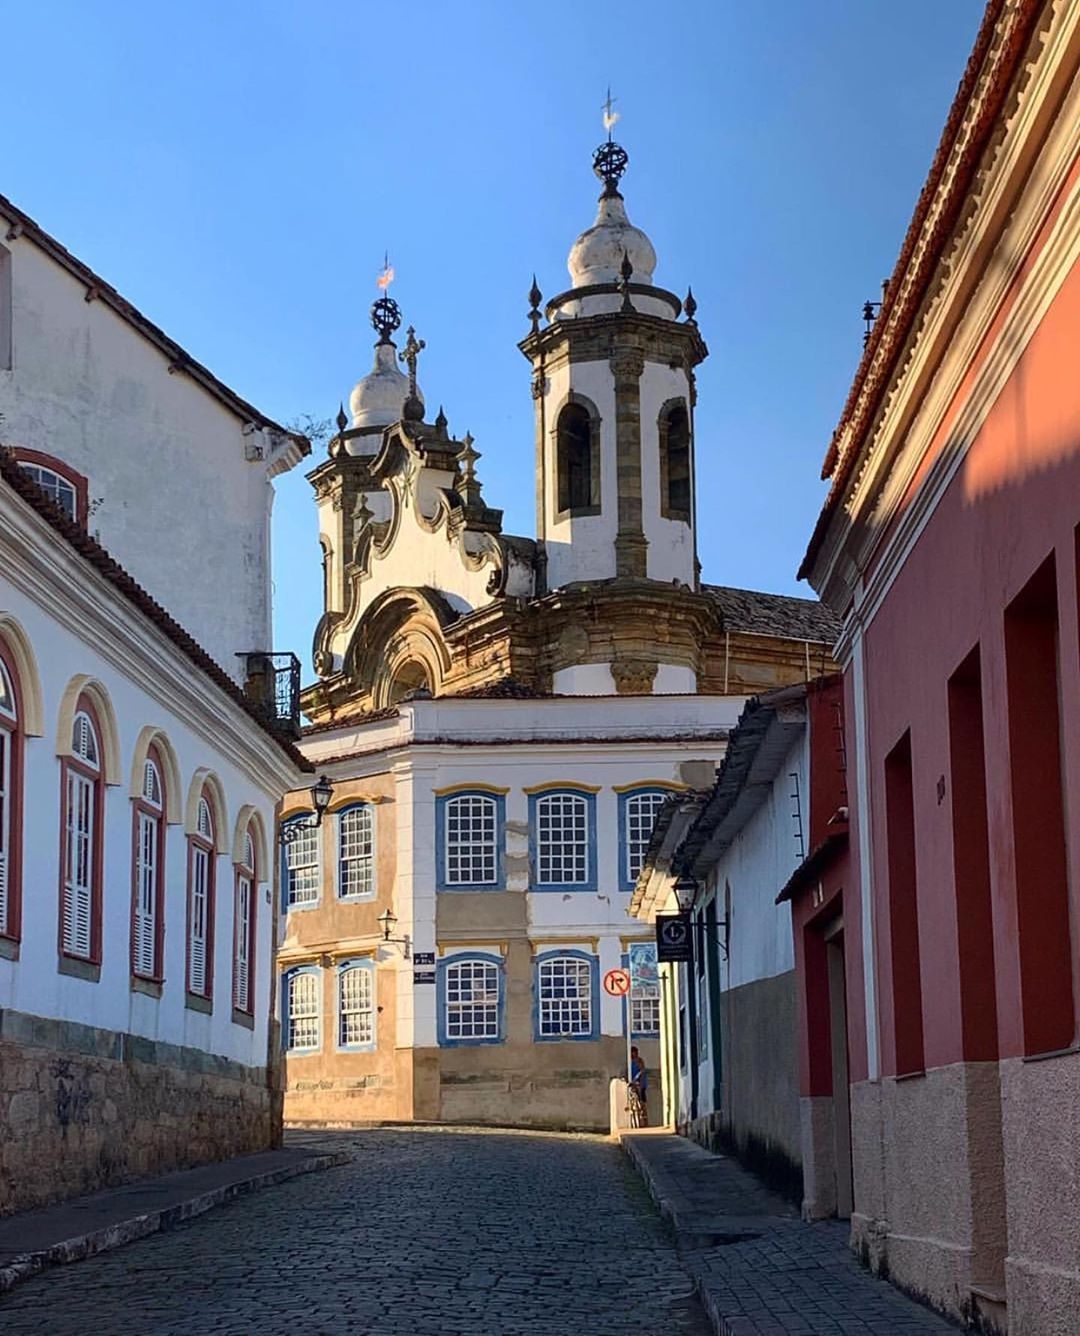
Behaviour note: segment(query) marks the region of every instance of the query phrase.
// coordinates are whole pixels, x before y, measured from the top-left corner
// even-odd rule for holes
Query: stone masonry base
[[[145,1177],[271,1147],[280,1140],[264,1068],[250,1068],[203,1052],[70,1022],[58,1022],[8,1010],[0,1011],[0,1216]]]

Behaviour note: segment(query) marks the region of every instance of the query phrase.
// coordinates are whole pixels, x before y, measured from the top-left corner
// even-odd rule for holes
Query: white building
[[[0,429],[0,454],[0,1127],[0,1214],[145,1174],[268,1146],[278,1136],[281,1104],[275,1089],[273,828],[280,795],[303,781],[305,766],[266,696],[254,702],[238,686],[250,674],[243,654],[269,650],[269,517],[272,476],[307,449],[238,399],[14,207],[0,199],[8,230],[0,235]],[[257,685],[270,687],[262,655]]]
[[[601,981],[649,931],[626,912],[655,811],[670,792],[710,783],[730,729],[748,695],[822,671],[834,622],[815,603],[700,584],[695,554],[693,443],[694,370],[706,354],[692,303],[653,285],[653,246],[628,220],[618,187],[627,155],[610,141],[597,151],[593,166],[604,184],[597,218],[569,253],[570,288],[545,305],[534,285],[530,332],[520,346],[531,366],[536,431],[537,537],[508,536],[482,494],[473,440],[454,440],[444,413],[425,423],[413,329],[399,358],[392,338],[402,319],[392,299],[375,302],[376,366],[356,386],[325,460],[313,470],[325,575],[325,610],[315,634],[316,683],[304,692],[304,710],[314,722],[301,748],[335,783],[335,801],[320,831],[290,843],[283,878],[282,1006],[287,1048],[286,1119],[299,1122],[345,1122],[386,1117],[606,1127],[609,1079],[625,1070],[625,1004],[602,993]],[[657,999],[640,997],[632,1007],[634,1037],[656,1065]]]

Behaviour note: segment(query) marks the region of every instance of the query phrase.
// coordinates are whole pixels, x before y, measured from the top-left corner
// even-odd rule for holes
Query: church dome
[[[397,366],[397,349],[390,340],[377,344],[375,350],[375,363],[372,371],[358,381],[350,395],[350,408],[353,428],[388,426],[400,420],[404,403],[409,391],[409,379]]]
[[[601,196],[596,222],[577,238],[568,256],[568,267],[573,287],[619,282],[624,253],[628,258],[632,267],[632,280],[637,283],[651,284],[656,262],[655,251],[647,235],[629,222],[622,197],[617,194]]]
[[[402,419],[404,403],[409,393],[409,377],[399,369],[397,349],[390,336],[401,325],[401,314],[396,302],[386,295],[374,302],[371,311],[371,321],[380,338],[375,348],[375,362],[372,371],[358,381],[350,396],[350,409],[353,418],[352,427],[356,429],[389,426]],[[423,405],[423,397],[417,388],[417,396]]]
[[[610,139],[593,154],[593,171],[605,183],[594,225],[578,236],[568,256],[568,267],[573,287],[619,283],[625,255],[632,268],[632,282],[651,285],[657,255],[647,235],[630,223],[618,185],[628,163],[628,155],[624,149]]]

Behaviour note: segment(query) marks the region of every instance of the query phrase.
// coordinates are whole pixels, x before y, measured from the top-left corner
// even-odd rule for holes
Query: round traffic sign
[[[617,968],[608,971],[604,976],[603,985],[606,992],[610,995],[618,997],[626,996],[630,992],[631,982],[628,970]]]

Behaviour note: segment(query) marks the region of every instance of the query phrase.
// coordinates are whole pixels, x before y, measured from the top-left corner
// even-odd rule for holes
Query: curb
[[[349,1162],[352,1157],[346,1152],[331,1152],[310,1157],[252,1177],[227,1184],[157,1210],[145,1212],[126,1220],[61,1241],[45,1249],[19,1256],[0,1268],[0,1295],[51,1266],[68,1264],[120,1247],[152,1234],[169,1230],[210,1210],[246,1194],[277,1185],[300,1175],[325,1170]]]

